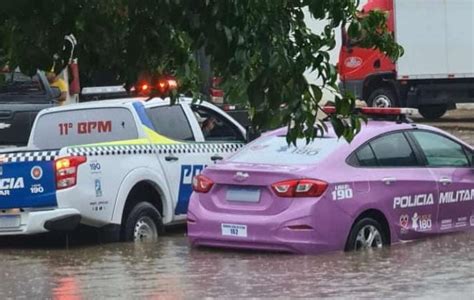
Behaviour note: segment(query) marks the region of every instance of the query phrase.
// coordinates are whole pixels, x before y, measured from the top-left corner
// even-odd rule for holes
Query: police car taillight
[[[311,179],[294,179],[282,181],[272,184],[272,189],[278,196],[283,197],[318,197],[322,195],[326,191],[328,184],[327,182],[321,180]]]
[[[77,167],[88,160],[85,156],[69,156],[71,157],[66,157],[55,160],[55,169],[56,187],[58,190],[68,188],[76,185],[77,181]]]
[[[223,90],[211,88],[210,91],[211,101],[216,104],[223,104],[224,100],[224,92]]]
[[[196,175],[198,176],[194,176],[192,182],[193,191],[200,193],[207,193],[212,187],[214,183],[212,180],[203,175]]]

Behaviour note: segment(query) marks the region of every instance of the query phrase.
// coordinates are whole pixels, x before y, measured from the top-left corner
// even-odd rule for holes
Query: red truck
[[[474,0],[370,0],[363,6],[362,14],[375,10],[385,11],[388,15],[388,29],[394,33],[396,42],[404,47],[405,53],[396,63],[375,49],[364,49],[357,46],[357,42],[353,40],[343,32],[342,45],[340,50],[338,68],[341,90],[351,92],[356,98],[365,100],[369,106],[387,107],[396,106],[417,108],[425,118],[434,119],[441,117],[447,110],[455,108],[457,103],[474,102],[474,27],[472,21],[474,17]]]

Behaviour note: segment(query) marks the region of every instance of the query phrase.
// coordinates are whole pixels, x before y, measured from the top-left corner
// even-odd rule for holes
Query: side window
[[[147,114],[156,130],[156,131],[165,136],[173,139],[189,141],[194,141],[194,137],[190,126],[187,118],[181,106],[179,105],[174,105],[170,106],[161,106],[149,108],[147,110]]]
[[[197,119],[206,141],[243,141],[245,140],[242,134],[238,128],[228,120],[218,113],[208,108],[196,105],[194,105],[191,107]]]
[[[356,156],[358,160],[360,166],[377,166],[377,161],[373,152],[369,144],[367,144],[356,152]]]
[[[395,133],[393,134],[385,135],[374,140],[369,143],[374,153],[376,159],[379,167],[393,167],[414,166],[418,166],[418,163],[414,153],[411,147],[403,133]]]
[[[424,131],[415,131],[411,133],[419,144],[426,158],[428,166],[437,167],[448,167],[469,166],[470,164],[462,145],[455,142],[450,139],[440,135]]]

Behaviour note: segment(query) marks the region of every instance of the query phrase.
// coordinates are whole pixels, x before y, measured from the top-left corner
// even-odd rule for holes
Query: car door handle
[[[213,155],[212,157],[211,155],[211,160],[215,162],[218,160],[223,160],[223,157],[219,155]]]
[[[439,182],[443,185],[448,185],[452,183],[452,180],[450,178],[446,177],[443,177],[439,179]]]
[[[165,156],[165,160],[170,162],[173,161],[177,161],[179,158],[176,156],[171,155],[169,156]]]
[[[396,179],[395,177],[385,177],[381,180],[387,185],[389,185],[397,180]]]

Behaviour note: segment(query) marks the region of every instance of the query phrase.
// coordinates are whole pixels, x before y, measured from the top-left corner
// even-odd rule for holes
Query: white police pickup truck
[[[34,234],[48,231],[71,230],[81,224],[99,228],[115,240],[119,238],[126,241],[149,239],[155,241],[165,225],[185,220],[189,197],[192,190],[192,178],[207,166],[238,150],[245,142],[245,129],[220,109],[206,102],[194,103],[190,99],[182,98],[177,105],[170,105],[168,100],[157,98],[147,101],[135,98],[84,103],[42,110],[35,120],[27,147],[19,151],[14,149],[0,153],[0,235]]]

